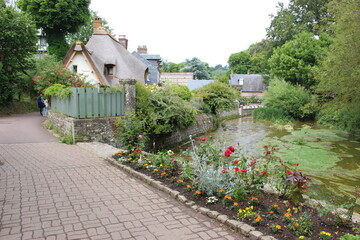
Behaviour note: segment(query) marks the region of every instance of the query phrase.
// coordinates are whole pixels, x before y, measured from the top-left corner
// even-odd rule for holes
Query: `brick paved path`
[[[0,144],[0,239],[136,239],[162,239],[166,240],[193,239],[245,239],[213,222],[208,218],[194,211],[171,198],[166,194],[155,189],[136,179],[131,178],[120,170],[110,165],[103,160],[80,147],[51,142],[51,143]]]

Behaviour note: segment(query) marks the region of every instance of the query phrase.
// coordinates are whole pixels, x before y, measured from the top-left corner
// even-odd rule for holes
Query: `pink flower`
[[[233,161],[234,164],[236,164],[240,161],[236,159],[236,160]]]
[[[134,150],[137,152],[141,152],[141,150],[137,148]]]
[[[138,138],[141,139],[144,137],[141,135],[139,135]]]
[[[225,173],[225,170],[220,171],[223,173]]]
[[[237,167],[236,166],[234,170],[236,171],[234,172],[237,172],[239,171],[239,168]]]
[[[242,174],[243,173],[247,172],[247,169],[241,169]]]
[[[202,137],[201,140],[202,141],[206,141],[208,139],[206,137]]]
[[[224,152],[224,156],[229,157],[231,157],[229,156],[233,153],[229,150],[227,150]]]
[[[302,185],[301,187],[302,189],[306,189],[307,187],[307,185]]]
[[[236,151],[234,150],[236,149],[232,146],[229,146],[226,148],[232,152]]]

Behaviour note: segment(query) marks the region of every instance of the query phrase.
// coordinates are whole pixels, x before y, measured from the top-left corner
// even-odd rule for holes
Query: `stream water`
[[[331,202],[335,200],[344,202],[346,198],[360,193],[360,142],[350,139],[342,132],[317,126],[315,123],[307,122],[309,123],[299,122],[292,125],[283,126],[255,120],[251,117],[245,117],[226,121],[223,126],[211,134],[212,138],[234,146],[239,144],[245,156],[260,157],[264,152],[263,145],[277,145],[279,149],[279,156],[283,159],[293,164],[298,163],[301,171],[312,179],[311,190],[311,194],[319,199],[324,199]],[[356,204],[360,205],[360,199],[358,199]]]

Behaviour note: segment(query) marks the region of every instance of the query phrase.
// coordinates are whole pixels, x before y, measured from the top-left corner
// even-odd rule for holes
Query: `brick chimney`
[[[147,54],[147,46],[145,45],[139,45],[137,49],[137,53],[140,54]]]
[[[102,23],[102,19],[97,17],[96,17],[93,22],[93,30],[102,30],[103,28]]]
[[[119,35],[119,40],[118,38],[120,45],[122,45],[126,50],[128,46],[128,38],[127,40],[126,35]]]

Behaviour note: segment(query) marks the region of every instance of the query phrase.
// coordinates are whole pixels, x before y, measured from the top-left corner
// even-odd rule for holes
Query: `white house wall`
[[[67,67],[69,70],[73,70],[73,65],[77,65],[77,72],[78,74],[87,76],[86,78],[86,82],[87,82],[94,85],[98,85],[99,83],[98,79],[97,78],[92,69],[86,60],[84,56],[81,52],[77,52],[72,59]]]

